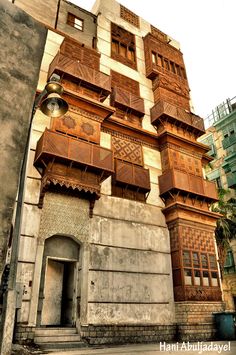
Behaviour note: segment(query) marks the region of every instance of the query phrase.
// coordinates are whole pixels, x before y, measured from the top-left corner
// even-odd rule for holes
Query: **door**
[[[74,278],[75,264],[77,263],[66,262],[64,265],[64,277],[63,282],[62,303],[61,313],[62,317],[62,324],[66,326],[75,324],[73,310],[74,295],[75,289]]]
[[[47,261],[45,281],[44,292],[44,296],[42,312],[42,318],[41,325],[60,325],[61,323],[62,294],[63,289],[63,285],[64,265],[62,262],[48,258]]]

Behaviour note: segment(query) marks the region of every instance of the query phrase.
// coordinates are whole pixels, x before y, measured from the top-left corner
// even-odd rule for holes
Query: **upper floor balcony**
[[[160,196],[169,191],[175,189],[184,191],[194,195],[201,196],[217,202],[218,198],[216,187],[216,183],[208,181],[198,176],[176,169],[171,169],[164,174],[159,177]]]
[[[152,124],[157,125],[160,120],[166,120],[174,122],[178,126],[185,126],[189,129],[193,130],[198,134],[196,135],[201,135],[205,133],[204,124],[203,119],[191,112],[185,110],[179,107],[164,101],[158,101],[151,109],[151,120]]]
[[[58,163],[69,164],[70,166],[82,168],[86,171],[92,171],[100,175],[101,181],[111,175],[114,171],[114,165],[113,152],[108,149],[92,143],[87,142],[83,140],[74,138],[51,130],[46,129],[37,143],[34,165],[43,176],[43,172],[51,161],[57,161]]]
[[[55,56],[49,67],[48,76],[49,77],[54,73],[61,75],[62,74],[66,74],[71,77],[78,80],[76,81],[82,85],[83,85],[92,90],[100,93],[103,98],[103,100],[110,94],[111,90],[111,79],[109,75],[103,73],[76,60],[65,55],[60,52]]]
[[[119,107],[124,110],[128,110],[133,113],[139,117],[143,117],[145,113],[144,108],[144,100],[140,97],[130,92],[126,91],[121,88],[117,86],[112,90],[111,101],[111,105],[117,107]]]
[[[124,185],[132,186],[143,192],[149,192],[150,190],[150,179],[149,170],[137,165],[117,159],[116,158],[115,171],[115,178],[116,182],[121,183]]]

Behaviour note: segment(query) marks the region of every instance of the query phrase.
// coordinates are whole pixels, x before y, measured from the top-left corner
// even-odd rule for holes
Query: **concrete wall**
[[[8,237],[11,225],[14,204],[16,196],[21,163],[26,142],[28,129],[35,95],[41,61],[44,49],[46,34],[46,29],[36,21],[24,12],[13,5],[9,2],[0,0],[0,19],[1,23],[0,40],[1,44],[0,49],[1,60],[0,77],[0,88],[1,92],[0,103],[0,142],[1,150],[0,173],[0,274],[5,261],[5,255]]]

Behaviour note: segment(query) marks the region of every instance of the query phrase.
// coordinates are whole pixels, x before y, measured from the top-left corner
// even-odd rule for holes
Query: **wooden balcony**
[[[145,113],[144,108],[144,100],[138,96],[122,89],[117,86],[113,89],[111,97],[111,105],[122,109],[123,110],[127,110],[127,109],[131,112],[132,112],[139,117],[143,117]]]
[[[102,93],[105,97],[109,95],[111,91],[111,80],[110,76],[90,67],[83,64],[74,59],[69,58],[71,57],[66,56],[59,52],[55,57],[51,63],[49,67],[48,76],[49,78],[53,73],[60,74],[66,74],[78,80],[79,83],[80,81],[82,86],[84,83],[84,85],[94,91]]]
[[[140,191],[145,192],[149,192],[150,190],[150,182],[149,169],[146,169],[142,167],[117,159],[116,158],[115,171],[115,179],[117,183],[121,183],[121,184],[130,186],[135,187]]]
[[[164,101],[158,101],[151,109],[151,121],[153,125],[158,125],[159,120],[167,120],[173,122],[178,126],[185,126],[201,135],[205,133],[204,123],[202,118],[194,114],[179,107]]]
[[[101,146],[68,136],[46,129],[37,144],[34,165],[42,175],[50,162],[54,161],[76,167],[82,168],[86,171],[90,171],[95,172],[100,175],[100,181],[104,180],[114,172],[114,167],[113,152],[110,150]]]
[[[218,197],[216,187],[216,183],[208,181],[198,176],[193,175],[177,169],[172,169],[167,172],[159,177],[160,195],[163,195],[169,191],[175,189],[184,191],[194,195],[198,195],[214,201],[218,201]]]

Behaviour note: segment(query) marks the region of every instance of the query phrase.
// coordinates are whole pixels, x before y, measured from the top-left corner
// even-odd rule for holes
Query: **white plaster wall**
[[[155,133],[155,130],[150,122],[150,107],[154,106],[154,101],[151,80],[147,79],[145,74],[146,72],[145,66],[144,49],[143,41],[142,37],[146,35],[150,30],[150,24],[140,18],[140,29],[130,24],[126,21],[120,18],[120,6],[116,1],[110,0],[107,1],[99,0],[95,4],[92,10],[95,13],[99,13],[98,18],[98,25],[97,32],[98,40],[97,44],[99,52],[101,53],[100,70],[106,73],[111,69],[131,78],[139,82],[140,84],[140,96],[144,99],[145,115],[143,119],[143,128]],[[136,49],[137,71],[121,63],[117,62],[110,57],[111,53],[111,35],[110,31],[111,25],[111,21],[115,23],[129,31],[135,35]]]

